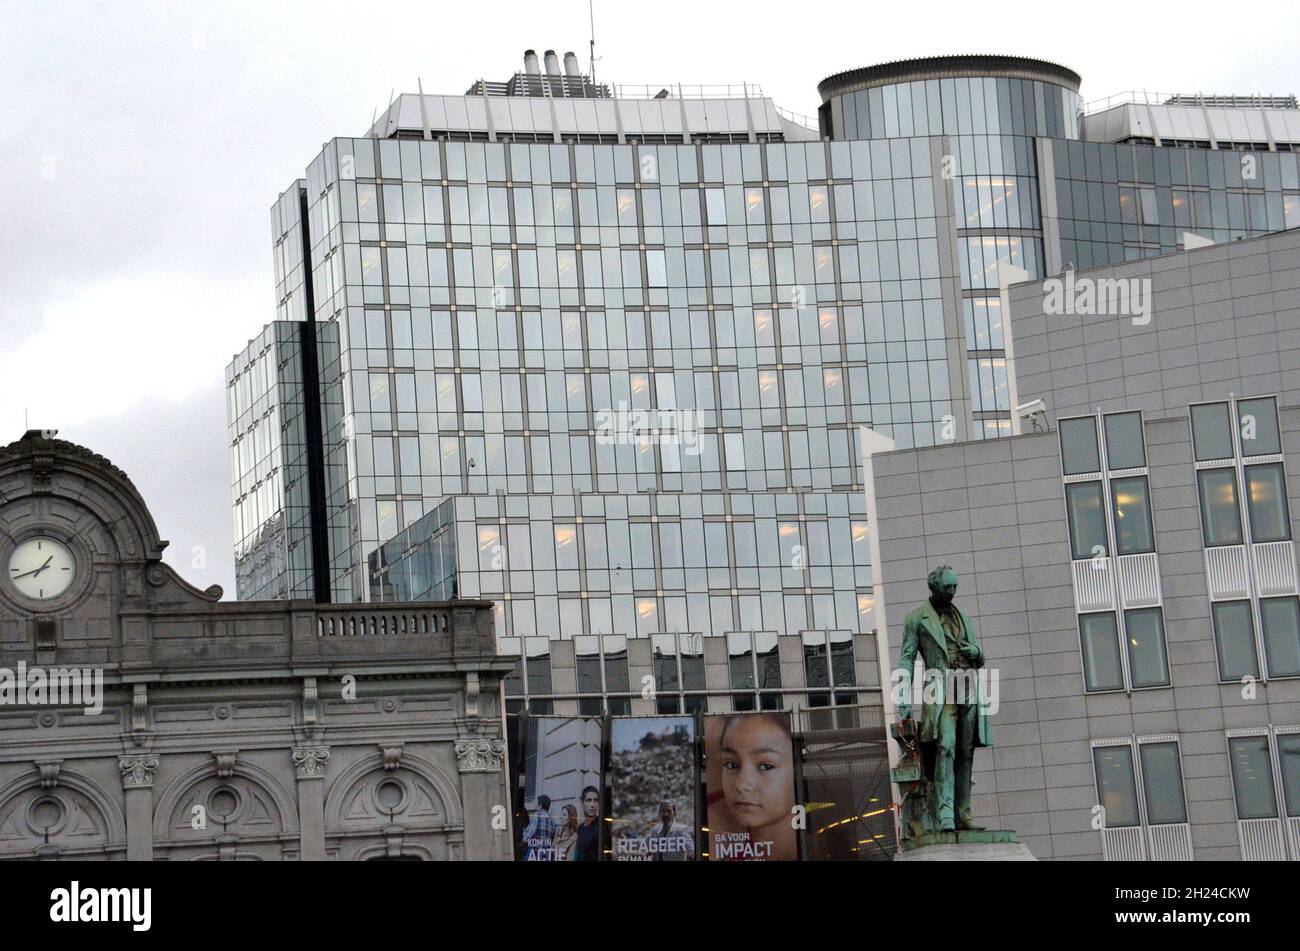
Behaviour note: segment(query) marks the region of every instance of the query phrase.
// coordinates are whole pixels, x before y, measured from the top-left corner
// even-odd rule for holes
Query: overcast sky
[[[234,597],[229,479],[223,387],[224,366],[274,314],[268,206],[333,136],[364,134],[393,89],[459,94],[476,78],[506,80],[520,65],[524,48],[575,50],[586,68],[589,31],[587,0],[480,4],[369,2],[0,2],[0,444],[22,436],[27,412],[32,428],[50,428],[109,457],[132,477],[171,543],[167,560],[195,585],[220,584]],[[1036,56],[1065,64],[1083,75],[1085,101],[1136,88],[1165,92],[1288,93],[1300,91],[1295,72],[1299,15],[1295,3],[1207,4],[932,2],[703,3],[660,0],[650,4],[596,0],[597,78],[628,84],[757,83],[784,108],[815,114],[817,82],[833,72],[884,61],[945,53],[994,52]]]

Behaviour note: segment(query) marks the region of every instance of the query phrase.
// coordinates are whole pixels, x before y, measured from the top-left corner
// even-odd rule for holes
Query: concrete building
[[[514,661],[497,655],[489,603],[319,606],[310,601],[220,602],[220,587],[197,591],[160,560],[164,546],[144,501],[123,472],[85,448],[35,430],[0,452],[0,859],[260,860],[509,859],[509,830],[492,824],[509,811],[500,702],[502,680]]]
[[[957,602],[974,618],[990,665],[1001,673],[994,748],[978,752],[974,810],[992,826],[1017,829],[1038,858],[1119,859],[1300,859],[1300,620],[1294,542],[1300,498],[1300,230],[1013,285],[1007,294],[1015,375],[1022,404],[1043,401],[1019,435],[873,456],[880,519],[881,575],[896,658],[902,611],[925,596],[925,573],[937,563],[952,563],[961,579]],[[1110,303],[1060,308],[1052,296],[1066,286],[1075,305],[1109,281]],[[1145,315],[1114,307],[1118,287],[1150,295]]]

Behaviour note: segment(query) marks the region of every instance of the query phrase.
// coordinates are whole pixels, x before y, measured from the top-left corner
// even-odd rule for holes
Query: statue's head
[[[930,572],[927,579],[932,598],[938,605],[946,605],[951,603],[955,595],[958,585],[957,575],[951,566],[941,565]]]

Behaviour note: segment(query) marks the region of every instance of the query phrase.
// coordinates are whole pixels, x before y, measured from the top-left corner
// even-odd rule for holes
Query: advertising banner
[[[694,716],[659,716],[655,717],[618,717],[611,720],[610,739],[611,842],[614,861],[688,861],[697,859],[696,803],[698,786],[695,746],[696,734]]]
[[[795,827],[796,783],[790,714],[784,711],[704,716],[708,842],[709,860],[758,861],[792,861],[798,858],[797,832]]]
[[[524,773],[524,805],[528,818],[520,833],[523,861],[597,861],[601,858],[602,750],[602,720],[598,717],[563,717],[539,716],[528,718]]]

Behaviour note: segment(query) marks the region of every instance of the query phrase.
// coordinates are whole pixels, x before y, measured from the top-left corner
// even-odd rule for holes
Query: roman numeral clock
[[[54,599],[69,589],[77,577],[77,562],[71,550],[62,542],[49,536],[37,535],[20,541],[12,550],[6,568],[6,576],[10,585],[20,594],[29,599],[43,601]]]

